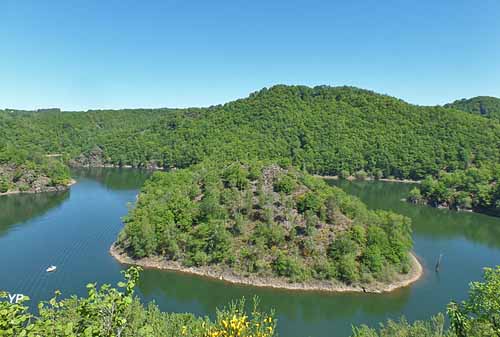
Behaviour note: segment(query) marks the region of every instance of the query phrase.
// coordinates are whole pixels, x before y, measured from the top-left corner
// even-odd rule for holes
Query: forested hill
[[[474,98],[457,100],[452,103],[446,104],[445,107],[458,109],[467,112],[481,115],[485,117],[494,118],[500,120],[500,98],[485,96],[479,96]]]
[[[46,153],[62,153],[75,164],[92,165],[111,164],[115,165],[185,167],[209,157],[228,160],[258,157],[289,162],[317,174],[335,174],[345,171],[353,173],[361,169],[378,176],[421,178],[428,174],[436,174],[441,170],[456,170],[481,162],[498,162],[500,149],[500,124],[484,118],[448,108],[415,106],[395,98],[352,87],[313,87],[280,85],[253,93],[249,97],[225,104],[206,108],[69,112],[54,110],[26,113],[0,111],[0,146],[10,144],[31,151]]]

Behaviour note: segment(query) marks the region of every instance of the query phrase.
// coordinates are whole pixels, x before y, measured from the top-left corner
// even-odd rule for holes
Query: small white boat
[[[56,271],[57,267],[52,265],[53,266],[48,267],[46,270],[46,272],[52,272]]]

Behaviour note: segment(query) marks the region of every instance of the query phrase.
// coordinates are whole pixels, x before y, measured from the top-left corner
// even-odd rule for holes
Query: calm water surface
[[[215,308],[243,296],[248,298],[258,295],[264,308],[276,308],[280,335],[294,337],[349,336],[352,324],[376,325],[380,321],[405,315],[410,320],[426,318],[442,310],[451,299],[459,300],[465,298],[469,281],[481,279],[481,267],[500,264],[500,219],[477,214],[459,213],[411,205],[401,201],[411,187],[403,184],[375,182],[332,182],[350,193],[358,196],[372,208],[389,209],[412,217],[416,252],[424,264],[426,274],[422,280],[410,287],[388,294],[345,294],[301,293],[230,285],[220,282],[169,272],[149,270],[143,272],[138,291],[145,302],[154,300],[164,311],[191,312],[199,314],[212,314]],[[55,289],[60,289],[65,294],[85,294],[85,284],[89,282],[116,283],[123,268],[107,252],[121,228],[121,220],[149,173],[135,170],[94,169],[73,172],[78,182],[69,192],[34,195],[13,195],[0,197],[0,289],[30,295],[32,302],[49,299]],[[440,274],[434,273],[433,267],[440,252],[444,255]],[[59,266],[57,273],[47,274],[44,269],[51,264]]]

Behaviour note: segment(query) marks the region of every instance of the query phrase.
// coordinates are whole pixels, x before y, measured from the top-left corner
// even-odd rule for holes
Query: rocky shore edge
[[[45,187],[40,190],[32,190],[22,191],[18,190],[3,192],[5,193],[0,193],[0,196],[6,195],[19,194],[33,194],[38,193],[55,192],[59,192],[68,190],[71,186],[77,183],[77,181],[73,179],[71,179],[69,183],[65,185],[53,186],[49,186]]]
[[[345,179],[345,180],[352,181],[377,181],[390,182],[408,184],[419,184],[422,182],[418,180],[405,179],[387,178],[376,178],[368,176],[368,177],[361,179],[359,179],[354,176],[350,176],[346,178]],[[316,177],[328,180],[340,180],[343,178],[341,178],[337,175],[333,176],[329,175],[313,175]]]
[[[389,283],[375,282],[368,284],[359,284],[349,285],[336,281],[326,281],[314,280],[303,283],[291,283],[284,279],[273,277],[248,276],[238,275],[230,270],[223,270],[212,266],[196,267],[187,267],[176,261],[170,261],[160,257],[151,257],[140,259],[135,259],[128,256],[126,252],[115,243],[110,246],[109,252],[119,263],[129,265],[134,265],[149,269],[157,269],[166,270],[190,274],[208,278],[216,279],[234,284],[299,291],[340,292],[387,293],[408,286],[420,279],[423,275],[423,268],[417,257],[412,253],[410,253],[411,265],[411,271],[407,274],[399,274],[396,280]]]

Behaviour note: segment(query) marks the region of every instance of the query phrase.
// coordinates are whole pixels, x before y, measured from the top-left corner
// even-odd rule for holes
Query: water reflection
[[[76,168],[72,170],[72,175],[79,178],[91,179],[97,181],[108,188],[114,190],[125,190],[140,189],[140,188],[153,172],[146,170],[123,168]]]
[[[248,299],[258,296],[263,308],[267,310],[275,309],[278,314],[280,323],[280,330],[282,334],[289,327],[293,326],[294,332],[290,332],[283,335],[301,336],[296,330],[305,327],[310,328],[324,326],[314,335],[319,336],[325,335],[328,330],[327,326],[336,325],[340,336],[347,334],[350,330],[350,325],[345,323],[356,317],[362,317],[365,323],[367,317],[385,317],[389,316],[398,317],[407,305],[412,293],[412,288],[405,288],[389,294],[370,294],[352,293],[338,294],[319,292],[296,292],[281,290],[232,285],[216,280],[210,280],[195,276],[179,273],[154,270],[144,270],[139,283],[139,290],[145,301],[154,300],[165,311],[183,312],[190,311],[200,315],[214,312],[214,308],[223,306],[234,300],[244,297]]]
[[[64,191],[62,192],[55,192],[35,194],[17,194],[0,196],[0,237],[7,234],[14,224],[20,225],[33,218],[41,216],[50,210],[58,206],[70,197],[70,191]]]
[[[381,182],[351,182],[343,180],[337,181],[333,180],[329,180],[330,184],[337,185],[349,193],[358,196],[372,209],[388,209],[403,214],[412,218],[413,229],[415,234],[430,237],[437,239],[450,239],[465,238],[470,241],[482,244],[494,248],[500,248],[500,218],[489,216],[483,214],[460,212],[434,208],[427,206],[416,206],[402,200],[413,186],[408,184]]]
[[[210,312],[213,308],[222,306],[235,299],[243,297],[250,298],[257,295],[264,306],[273,307],[281,315],[293,320],[299,317],[310,322],[332,318],[349,317],[356,313],[376,314],[397,313],[405,306],[411,292],[409,287],[390,294],[366,294],[354,293],[336,294],[321,292],[301,292],[233,285],[218,280],[210,280],[195,276],[179,273],[154,270],[145,270],[142,274],[139,286],[139,290],[145,299],[154,299],[158,302],[158,294],[162,294],[161,303],[163,307],[172,311],[176,311],[193,303],[197,304],[200,313]],[[378,304],[382,302],[387,303],[382,307]]]

